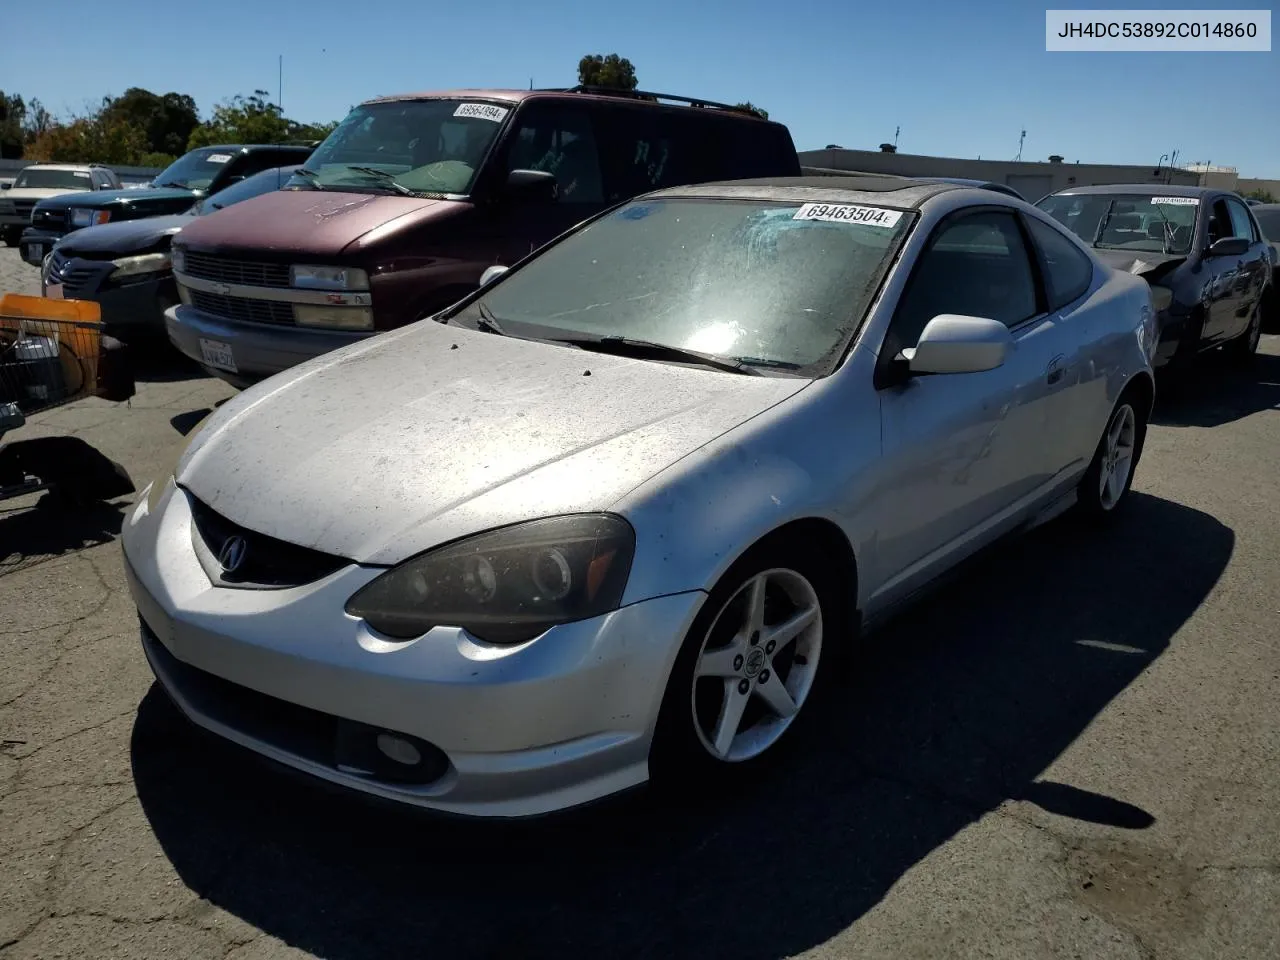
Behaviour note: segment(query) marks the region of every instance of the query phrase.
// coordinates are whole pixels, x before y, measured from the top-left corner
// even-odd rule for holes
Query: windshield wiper
[[[762,374],[747,365],[745,360],[730,358],[641,339],[611,335],[600,337],[590,336],[552,337],[549,341],[574,345],[586,350],[593,350],[621,355],[645,356],[676,361],[685,361],[720,370],[747,375],[757,376]]]
[[[187,183],[182,181],[167,181],[169,182],[158,183],[154,186],[161,187],[170,187],[180,189],[191,189]]]
[[[349,169],[373,176],[402,195],[413,196],[415,192],[394,179],[396,175],[384,170],[367,166],[347,165]]]
[[[299,176],[307,180],[314,189],[319,190],[324,189],[318,181],[319,176],[318,172],[304,168],[300,168],[294,172],[294,176]]]
[[[507,332],[503,329],[499,322],[489,309],[481,303],[476,303],[475,305],[480,316],[475,322],[478,329],[491,333],[503,336],[508,336]]]

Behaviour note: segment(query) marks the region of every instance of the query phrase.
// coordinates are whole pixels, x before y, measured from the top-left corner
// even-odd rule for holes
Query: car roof
[[[808,176],[804,177],[780,177],[714,182],[668,188],[645,195],[649,198],[671,197],[776,200],[803,202],[813,200],[831,202],[862,203],[876,202],[904,208],[917,208],[930,198],[944,192],[965,188],[951,183],[899,178],[863,176]]]
[[[305,145],[293,143],[278,143],[276,144],[222,144],[208,145],[194,149],[206,151],[213,150],[234,151],[279,150],[279,149],[302,150],[314,149]],[[196,152],[192,150],[187,152]]]
[[[1062,196],[1104,194],[1110,195],[1121,194],[1140,194],[1145,195],[1199,198],[1208,194],[1227,193],[1231,192],[1209,187],[1145,183],[1147,184],[1113,184],[1071,187],[1052,194],[1054,196]]]
[[[82,171],[100,168],[104,168],[104,165],[92,163],[74,163],[40,162],[36,161],[27,165],[23,170],[33,167],[38,167],[44,169],[75,171]]]
[[[639,105],[645,107],[659,107],[667,109],[689,110],[777,125],[776,121],[767,120],[754,113],[725,104],[640,90],[611,92],[598,88],[553,88],[531,89],[479,88],[460,88],[456,89],[385,95],[367,99],[363,104],[432,99],[464,99],[505,101],[515,106],[527,99],[546,99],[558,101],[581,100],[598,103]],[[660,98],[665,98],[681,102],[663,102]]]

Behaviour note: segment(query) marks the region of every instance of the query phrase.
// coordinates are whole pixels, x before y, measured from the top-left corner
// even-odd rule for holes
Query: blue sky
[[[467,86],[559,86],[576,83],[576,62],[586,52],[618,52],[635,63],[641,88],[728,101],[751,100],[788,125],[800,150],[832,144],[873,149],[901,126],[900,151],[1012,160],[1024,128],[1023,158],[1042,160],[1057,152],[1071,161],[1150,163],[1178,148],[1182,159],[1237,166],[1242,176],[1280,178],[1280,52],[1260,53],[1047,53],[1044,49],[1044,5],[1007,3],[857,3],[850,0],[651,0],[641,3],[491,0],[483,3],[432,4],[402,0],[304,0],[294,3],[212,0],[191,4],[110,0],[110,16],[81,20],[75,8],[91,6],[84,0],[64,0],[59,18],[81,21],[75,30],[53,29],[42,4],[6,3],[0,89],[37,97],[56,113],[83,108],[87,101],[134,86],[190,93],[204,113],[230,95],[263,87],[276,93],[278,54],[284,54],[284,113],[305,122],[337,119],[354,103],[377,94]],[[1169,7],[1165,4],[1125,3],[1126,8]]]

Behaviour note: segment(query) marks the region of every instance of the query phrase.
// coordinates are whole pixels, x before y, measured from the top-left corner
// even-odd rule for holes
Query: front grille
[[[72,260],[55,251],[50,259],[47,278],[49,283],[62,284],[64,294],[73,294],[94,286],[98,271],[83,261]]]
[[[15,207],[13,201],[5,199],[6,200],[0,200],[0,215],[12,216],[16,214]]]
[[[36,201],[32,200],[12,200],[14,208],[16,214],[24,219],[29,221]]]
[[[281,301],[260,300],[216,294],[203,291],[189,290],[193,306],[212,315],[236,321],[280,325],[291,325],[295,323],[292,304]]]
[[[229,539],[240,536],[245,542],[242,564],[232,573],[219,569],[213,571],[217,580],[225,585],[241,585],[249,587],[272,588],[292,587],[314,582],[349,564],[346,559],[295,545],[242,527],[223,517],[193,496],[189,496],[194,528],[193,535],[200,537],[212,557],[218,558]]]
[[[140,618],[142,643],[157,672],[194,711],[222,726],[298,758],[377,781],[423,785],[433,783],[447,772],[450,760],[438,747],[416,738],[410,738],[418,750],[420,761],[412,765],[395,764],[379,755],[376,745],[379,729],[272,697],[216,676],[178,660],[161,643],[152,629]]]
[[[282,288],[290,288],[290,271],[288,265],[228,259],[217,256],[196,253],[188,251],[185,255],[185,273],[197,278],[227,283]]]
[[[66,211],[55,209],[36,209],[30,216],[31,223],[35,226],[44,227],[52,227],[60,229],[66,225]]]

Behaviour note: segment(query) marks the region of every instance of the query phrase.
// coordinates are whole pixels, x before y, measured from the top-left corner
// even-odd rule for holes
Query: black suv
[[[38,266],[62,236],[84,227],[125,220],[186,212],[198,200],[267,169],[304,163],[313,151],[313,145],[226,145],[205,147],[190,151],[161,172],[144,188],[65,194],[39,201],[31,213],[31,224],[21,236],[21,256],[27,263]]]

